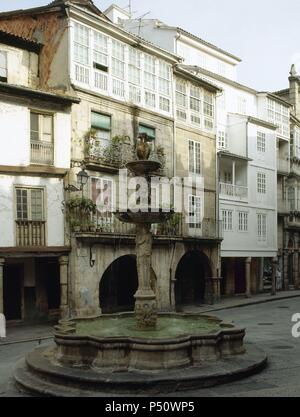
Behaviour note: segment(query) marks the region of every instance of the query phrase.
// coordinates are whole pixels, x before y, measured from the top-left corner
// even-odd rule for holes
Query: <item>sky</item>
[[[173,26],[178,26],[227,51],[241,58],[243,62],[239,64],[238,75],[238,81],[260,91],[275,91],[288,87],[288,77],[291,64],[295,62],[300,75],[300,27],[299,23],[300,9],[300,0],[253,0],[249,1],[241,0],[184,0],[131,0],[134,17],[139,17],[149,12],[146,18],[157,18]],[[0,11],[4,11],[46,5],[51,0],[0,0]],[[104,11],[112,2],[123,8],[128,7],[129,0],[93,0],[99,9]]]

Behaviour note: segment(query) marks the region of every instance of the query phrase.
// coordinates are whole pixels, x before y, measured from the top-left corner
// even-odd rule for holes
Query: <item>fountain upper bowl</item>
[[[161,167],[162,166],[160,162],[156,161],[148,160],[139,160],[135,161],[127,162],[126,166],[131,172],[138,176],[142,176],[149,173],[158,171]]]
[[[173,211],[166,212],[162,210],[156,211],[146,211],[148,212],[143,211],[133,212],[129,210],[126,212],[118,212],[114,213],[117,219],[124,223],[147,224],[155,224],[164,223],[170,219],[173,213]]]

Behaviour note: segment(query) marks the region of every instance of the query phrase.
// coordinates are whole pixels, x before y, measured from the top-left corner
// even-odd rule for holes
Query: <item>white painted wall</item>
[[[276,131],[247,121],[248,118],[235,115],[229,115],[230,123],[235,122],[239,128],[229,130],[229,151],[237,154],[243,148],[250,160],[247,164],[247,174],[248,198],[247,202],[229,201],[220,195],[220,211],[224,209],[233,211],[233,231],[224,231],[224,239],[221,252],[222,257],[272,257],[277,255],[277,196],[276,139]],[[267,239],[263,243],[258,237],[257,213],[267,214]],[[238,214],[240,211],[248,213],[248,232],[240,232],[238,228]],[[257,172],[266,174],[266,194],[259,194],[257,191]],[[266,137],[266,151],[263,155],[257,151],[257,132],[265,133]]]
[[[124,10],[114,4],[111,6],[104,12],[105,14],[113,23],[118,24],[123,19],[128,19],[130,16],[131,15],[127,12],[129,11]]]
[[[177,28],[168,27],[163,23],[155,19],[143,19],[141,23],[138,19],[125,19],[121,24],[124,29],[149,41],[172,53],[174,53],[181,57],[186,65],[195,65],[221,75],[232,80],[236,80],[237,76],[237,66],[230,57],[220,51],[217,51],[208,45],[182,34],[178,40],[179,34]]]
[[[201,44],[199,44],[199,49],[194,47],[181,40],[178,40],[176,53],[184,59],[184,64],[189,65],[195,65],[233,80],[236,80],[237,75],[236,66],[229,63],[225,60],[217,57],[208,52],[204,51],[201,47]],[[212,48],[210,52],[214,52]]]
[[[30,109],[24,105],[6,103],[2,101],[0,104],[0,126],[1,142],[0,165],[13,166],[26,166],[30,165]],[[55,155],[54,166],[58,168],[70,168],[71,127],[71,113],[53,112],[54,116],[54,149]]]
[[[15,208],[16,204],[14,194],[14,187],[19,185],[30,187],[43,187],[45,199],[45,215],[47,223],[47,246],[64,246],[64,216],[61,209],[64,198],[63,179],[19,176],[7,175],[0,175],[0,247],[12,247],[16,245],[15,228]]]
[[[176,43],[175,39],[177,34],[177,30],[171,28],[166,30],[158,27],[159,21],[156,19],[143,19],[141,23],[138,19],[127,19],[122,21],[121,25],[125,30],[143,38],[143,39],[147,40],[163,49],[164,49],[172,53],[176,53]]]
[[[233,211],[233,231],[228,232],[224,231],[223,233],[224,237],[222,244],[221,257],[274,257],[277,253],[277,213],[273,210],[268,210],[256,209],[248,205],[244,205],[236,203],[227,203],[221,200],[220,205],[220,210],[225,209]],[[262,213],[267,214],[267,242],[260,242],[257,236],[257,213]],[[248,232],[238,232],[238,215],[239,211],[248,212]]]

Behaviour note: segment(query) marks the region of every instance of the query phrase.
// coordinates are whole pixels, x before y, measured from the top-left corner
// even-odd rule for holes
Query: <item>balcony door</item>
[[[193,195],[189,195],[189,213],[188,228],[188,232],[189,236],[195,237],[199,237],[202,236],[202,201],[201,197]]]
[[[30,111],[30,131],[31,153],[31,164],[50,165],[54,165],[54,155],[53,132],[53,115],[45,114],[40,114],[36,112]]]
[[[41,188],[29,188],[17,187],[15,192],[16,194],[16,245],[19,246],[26,247],[45,246],[46,243],[44,209],[44,190]]]

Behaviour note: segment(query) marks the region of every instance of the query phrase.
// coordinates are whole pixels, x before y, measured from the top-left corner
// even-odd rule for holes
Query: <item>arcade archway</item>
[[[136,263],[136,257],[133,255],[126,255],[115,260],[107,269],[104,273],[100,281],[99,288],[99,297],[100,307],[103,314],[109,314],[121,312],[129,312],[134,310],[135,299],[134,296],[138,288],[138,279]],[[153,290],[156,291],[156,277],[154,272],[152,269],[151,284]]]
[[[190,251],[183,256],[178,265],[176,272],[175,297],[176,305],[192,305],[204,303],[206,292],[206,278],[211,277],[211,270],[209,260],[206,255],[198,251]]]

